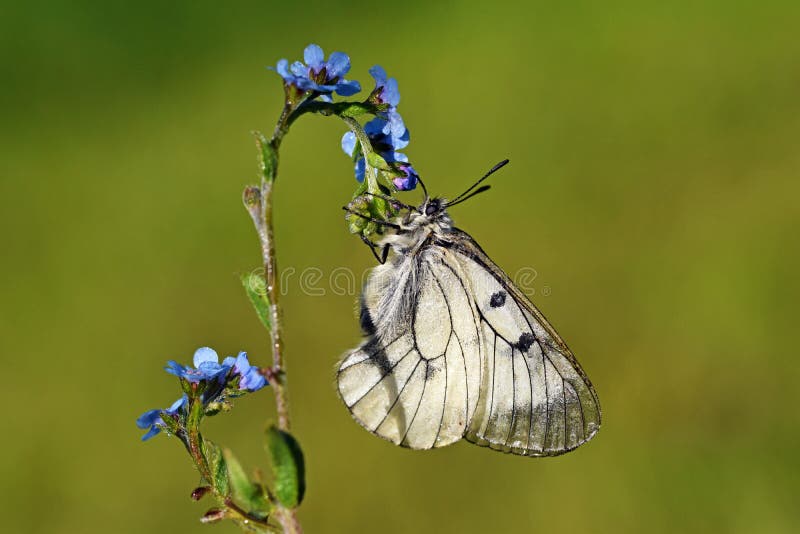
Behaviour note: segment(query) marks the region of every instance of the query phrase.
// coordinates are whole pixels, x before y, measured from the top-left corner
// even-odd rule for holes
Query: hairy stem
[[[272,213],[272,197],[274,185],[274,181],[263,180],[261,187],[262,221],[258,232],[261,243],[262,255],[264,266],[264,277],[270,304],[270,333],[272,346],[273,360],[272,374],[279,428],[288,432],[290,428],[289,404],[283,358],[282,324],[279,303],[278,271],[275,250]]]
[[[280,291],[274,237],[273,214],[273,195],[278,166],[278,149],[283,137],[287,132],[291,117],[298,104],[287,100],[271,138],[267,141],[263,136],[257,135],[257,141],[260,151],[262,177],[260,187],[247,187],[244,193],[244,203],[254,223],[260,243],[264,268],[264,280],[270,307],[270,334],[273,358],[273,364],[268,375],[275,397],[279,428],[287,433],[290,429],[290,411],[283,355],[282,320],[279,299]],[[302,529],[295,511],[279,505],[275,507],[274,516],[285,533],[302,534]]]

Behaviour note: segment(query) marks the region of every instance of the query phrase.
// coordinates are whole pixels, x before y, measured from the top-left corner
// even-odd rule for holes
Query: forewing
[[[416,449],[426,449],[447,445],[461,439],[476,408],[481,379],[479,316],[467,289],[455,271],[443,262],[443,249],[429,246],[418,258],[376,268],[362,295],[362,323],[367,337],[363,344],[344,358],[338,372],[338,386],[341,397],[356,420],[369,431],[396,444]],[[392,295],[410,295],[414,302],[402,303],[389,301]]]
[[[442,244],[450,253],[446,263],[459,265],[452,272],[462,273],[478,315],[482,342],[480,400],[465,434],[468,440],[495,449],[529,456],[551,456],[570,451],[592,438],[599,428],[601,419],[599,402],[590,381],[569,349],[541,314],[527,298],[466,233],[458,231],[454,240]]]

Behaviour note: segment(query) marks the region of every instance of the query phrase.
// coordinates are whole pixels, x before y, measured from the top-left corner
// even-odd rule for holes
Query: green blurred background
[[[309,296],[293,277],[283,300],[294,428],[307,454],[308,494],[300,515],[308,532],[789,532],[797,527],[798,438],[796,334],[800,171],[800,5],[796,2],[516,2],[228,2],[31,2],[0,6],[0,161],[3,235],[1,343],[8,405],[0,463],[2,531],[40,533],[236,532],[234,525],[202,526],[196,521],[208,504],[188,500],[197,479],[178,441],[160,437],[143,445],[133,420],[145,409],[167,406],[177,395],[176,382],[160,370],[167,358],[189,361],[196,346],[209,345],[228,355],[244,348],[257,363],[268,360],[266,337],[243,295],[237,275],[259,265],[258,245],[239,193],[257,175],[251,129],[272,129],[282,101],[279,78],[263,68],[282,57],[299,58],[309,41],[351,54],[354,78],[371,88],[367,68],[378,62],[401,81],[401,111],[414,136],[407,152],[434,192],[452,196],[505,156],[513,163],[493,179],[493,191],[454,209],[454,218],[510,273],[535,268],[534,300],[563,334],[594,381],[604,408],[604,426],[595,441],[564,457],[537,460],[513,457],[462,444],[424,454],[400,449],[371,436],[353,422],[335,394],[333,370],[339,355],[359,341],[354,295]],[[338,146],[344,125],[333,119],[309,116],[298,122],[284,144],[276,205],[277,242],[281,267],[364,270],[375,262],[366,248],[346,232],[341,210],[354,189],[350,165]],[[248,464],[265,466],[260,434],[273,402],[267,392],[241,400],[233,413],[207,421],[207,435],[234,448]]]

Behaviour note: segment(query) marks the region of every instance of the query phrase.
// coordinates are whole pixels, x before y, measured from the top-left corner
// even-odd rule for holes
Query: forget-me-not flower
[[[194,383],[217,380],[224,381],[226,375],[229,369],[233,366],[235,359],[231,357],[226,358],[221,365],[219,362],[219,358],[216,351],[208,347],[201,347],[194,353],[193,360],[194,368],[182,365],[173,360],[168,361],[165,370],[169,373]]]
[[[375,86],[369,98],[379,104],[388,104],[388,109],[380,114],[386,121],[386,133],[398,138],[403,136],[406,131],[406,128],[402,118],[397,110],[400,100],[400,95],[397,80],[394,78],[389,78],[383,68],[379,65],[375,65],[368,71],[375,80]]]
[[[345,80],[344,76],[350,71],[350,59],[348,55],[342,52],[333,52],[326,62],[323,49],[316,44],[309,44],[304,51],[304,62],[296,61],[291,64],[285,59],[281,59],[274,68],[283,79],[286,84],[293,85],[305,91],[312,91],[319,94],[322,100],[331,101],[331,95],[334,91],[341,96],[350,96],[362,90],[358,81]]]
[[[397,110],[400,99],[400,95],[397,80],[389,77],[384,69],[379,65],[375,65],[369,71],[375,81],[375,87],[369,97],[370,102],[389,107],[378,112],[376,117],[364,125],[364,131],[369,139],[373,150],[402,174],[403,175],[391,179],[398,190],[410,190],[415,188],[419,177],[411,165],[408,165],[408,158],[399,151],[409,144],[410,134]],[[357,136],[352,132],[347,132],[342,136],[341,145],[344,152],[355,159],[354,168],[356,179],[362,183],[365,177],[366,163],[363,153],[359,153]]]
[[[404,127],[401,135],[395,135],[392,126],[388,120],[378,117],[365,124],[364,130],[368,137],[374,151],[380,155],[387,163],[408,163],[408,156],[398,151],[408,145],[410,138],[408,130]],[[355,157],[358,144],[357,138],[353,132],[346,132],[342,138],[341,144],[343,151],[351,157]],[[361,183],[365,176],[366,163],[363,153],[355,162],[355,177]],[[412,187],[400,190],[410,190],[416,186],[416,179]]]
[[[240,352],[235,360],[233,367],[233,374],[240,376],[239,387],[240,390],[246,390],[252,392],[256,391],[264,387],[268,383],[257,366],[251,366],[245,352]]]
[[[396,188],[401,191],[407,191],[415,189],[419,179],[419,175],[411,165],[407,163],[402,163],[397,167],[403,174],[403,176],[394,177],[392,181]]]
[[[188,401],[188,396],[185,394],[168,408],[163,410],[150,410],[142,414],[137,420],[136,424],[141,429],[150,429],[141,437],[143,442],[159,434],[164,426],[164,422],[161,414],[174,415],[184,409]]]

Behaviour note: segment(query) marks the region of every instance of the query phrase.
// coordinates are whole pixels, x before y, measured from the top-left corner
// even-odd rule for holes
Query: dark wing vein
[[[481,330],[480,319],[483,318],[479,309],[477,310],[479,319],[476,320],[475,312],[470,305],[470,309],[473,319],[473,324],[476,330],[476,335],[478,350],[481,350],[482,345],[481,340]],[[470,295],[466,288],[462,279],[450,265],[444,261],[440,263],[451,271],[461,287],[468,302],[472,302]],[[467,408],[466,413],[468,419],[469,417],[469,382],[466,363],[466,357],[465,352],[458,337],[461,348],[465,366],[465,377],[467,396]],[[481,386],[483,378],[483,365],[479,365],[478,395],[476,401],[476,412],[482,395]],[[465,423],[465,429],[469,427],[471,421],[467,420]],[[478,359],[482,362],[482,357]]]
[[[413,377],[418,367],[422,360],[420,357],[414,368],[404,383],[397,396],[389,408],[384,416],[381,420],[375,427],[376,431],[383,424],[390,413],[398,401],[406,387]]]
[[[388,376],[393,373],[394,369],[415,349],[411,347],[408,352],[399,359],[397,361],[391,368],[378,379],[376,383],[372,386],[360,397],[349,407],[352,408],[368,395],[376,387]],[[367,363],[365,362],[358,362],[361,363]]]
[[[402,439],[400,439],[399,444],[405,442],[408,433],[413,424],[425,394],[427,383],[424,375],[421,379],[423,380],[423,387],[422,392],[419,398],[417,406],[411,419],[404,432]],[[426,368],[425,372],[427,375],[428,369],[428,365],[430,365],[426,360]],[[416,366],[415,371],[416,373]]]

